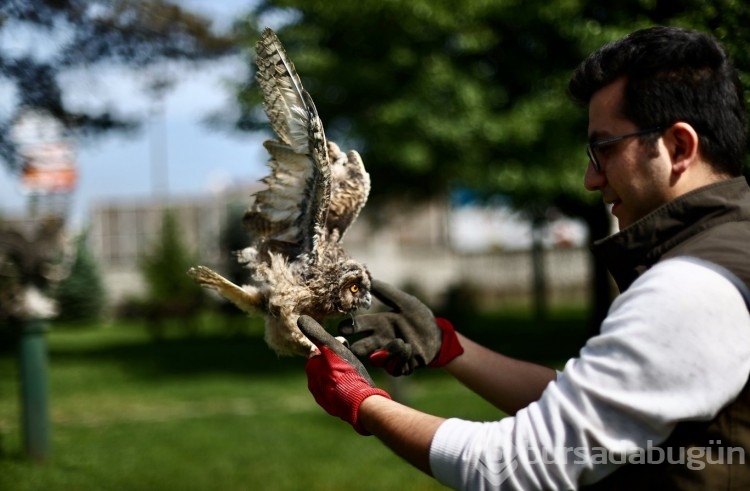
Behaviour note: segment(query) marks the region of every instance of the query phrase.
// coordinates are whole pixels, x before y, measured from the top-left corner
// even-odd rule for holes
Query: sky
[[[257,181],[265,172],[266,154],[260,143],[269,135],[233,132],[209,128],[202,120],[209,114],[231,104],[232,96],[226,81],[242,80],[248,76],[248,66],[238,57],[207,65],[200,69],[181,70],[176,86],[164,99],[162,120],[153,110],[153,101],[145,94],[143,77],[114,67],[99,69],[95,74],[77,73],[65,77],[64,85],[78,84],[71,102],[82,105],[112,105],[127,114],[146,117],[140,131],[132,135],[107,135],[82,145],[75,145],[76,162],[78,167],[78,182],[71,201],[68,217],[73,226],[85,226],[92,207],[105,202],[129,202],[152,198],[155,190],[162,191],[166,188],[169,196],[174,199],[205,196],[230,186]],[[207,15],[220,27],[250,8],[251,0],[180,0],[180,4]],[[21,213],[28,208],[28,200],[17,179],[3,166],[0,170],[0,210],[7,214]]]

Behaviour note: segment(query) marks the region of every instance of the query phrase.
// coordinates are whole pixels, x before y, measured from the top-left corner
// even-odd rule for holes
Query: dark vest
[[[596,243],[592,249],[594,253],[605,261],[621,292],[625,291],[639,275],[661,260],[681,256],[692,256],[715,263],[729,270],[750,288],[750,190],[745,179],[740,177],[701,188],[664,205],[620,232]],[[686,464],[673,464],[666,462],[659,464],[635,464],[625,465],[603,480],[585,489],[662,490],[750,490],[750,383],[747,383],[735,401],[730,403],[711,421],[693,421],[679,423],[668,439],[660,446],[665,452],[670,451],[674,461],[679,460],[682,450]],[[742,447],[745,453],[732,452],[733,464],[706,463],[706,457],[715,462],[721,458],[726,462],[730,447]],[[693,470],[687,466],[688,456],[698,457],[701,451],[695,447],[712,448],[703,459],[691,459]],[[739,463],[740,454],[747,460],[746,464]]]

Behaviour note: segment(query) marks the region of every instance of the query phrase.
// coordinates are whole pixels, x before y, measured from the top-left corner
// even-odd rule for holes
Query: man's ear
[[[668,151],[672,166],[672,171],[678,174],[684,173],[696,160],[698,156],[699,142],[699,137],[696,131],[689,123],[683,122],[677,122],[670,127],[663,135],[663,141]]]

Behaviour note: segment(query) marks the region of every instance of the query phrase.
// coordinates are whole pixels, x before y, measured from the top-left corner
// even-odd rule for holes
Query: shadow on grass
[[[266,344],[263,338],[262,320],[237,320],[239,328],[216,327],[190,332],[174,329],[161,340],[150,340],[142,323],[125,323],[106,328],[89,327],[76,330],[62,327],[55,328],[48,344],[51,364],[83,364],[94,366],[100,363],[116,364],[120,370],[133,376],[146,378],[185,377],[206,374],[270,375],[291,372],[300,373],[304,368],[305,360],[300,357],[279,357]],[[509,356],[548,365],[560,365],[569,358],[577,355],[586,338],[585,312],[577,311],[554,315],[543,321],[535,320],[529,312],[513,312],[472,314],[451,320],[460,332],[477,342]],[[327,326],[330,332],[335,332],[335,322]]]
[[[49,343],[49,355],[52,364],[78,364],[95,365],[99,363],[116,364],[122,370],[139,377],[149,378],[160,377],[188,377],[194,375],[216,373],[233,374],[270,374],[282,372],[303,370],[305,360],[300,357],[280,357],[268,347],[263,338],[262,320],[238,318],[239,327],[216,326],[195,330],[185,330],[178,326],[170,325],[164,336],[158,339],[149,337],[147,326],[140,322],[118,323],[111,327],[103,328],[92,327],[77,329],[61,327]]]
[[[169,376],[188,376],[207,373],[268,374],[291,370],[300,371],[304,365],[302,358],[279,357],[267,347],[261,336],[239,336],[230,338],[210,335],[158,341],[152,341],[78,350],[49,348],[51,363],[84,362],[93,364],[100,363],[114,363],[120,365],[122,369],[142,377]]]

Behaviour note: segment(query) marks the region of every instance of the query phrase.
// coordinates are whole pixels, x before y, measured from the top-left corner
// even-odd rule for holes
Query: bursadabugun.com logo
[[[504,447],[493,447],[483,452],[478,461],[477,468],[483,477],[493,486],[498,486],[503,482],[516,470],[519,465],[517,458],[517,449],[512,443]]]
[[[520,448],[510,443],[502,446],[491,447],[483,452],[476,467],[491,486],[498,486],[519,468],[519,457],[525,466],[540,465],[567,465],[571,463],[579,465],[622,464],[660,464],[664,463],[685,465],[692,470],[702,470],[706,465],[727,464],[745,465],[745,452],[743,447],[721,447],[721,440],[709,440],[709,446],[679,447],[662,448],[654,445],[650,439],[645,448],[629,445],[624,442],[615,450],[602,447],[546,447],[528,446]],[[518,455],[522,451],[526,458]]]

